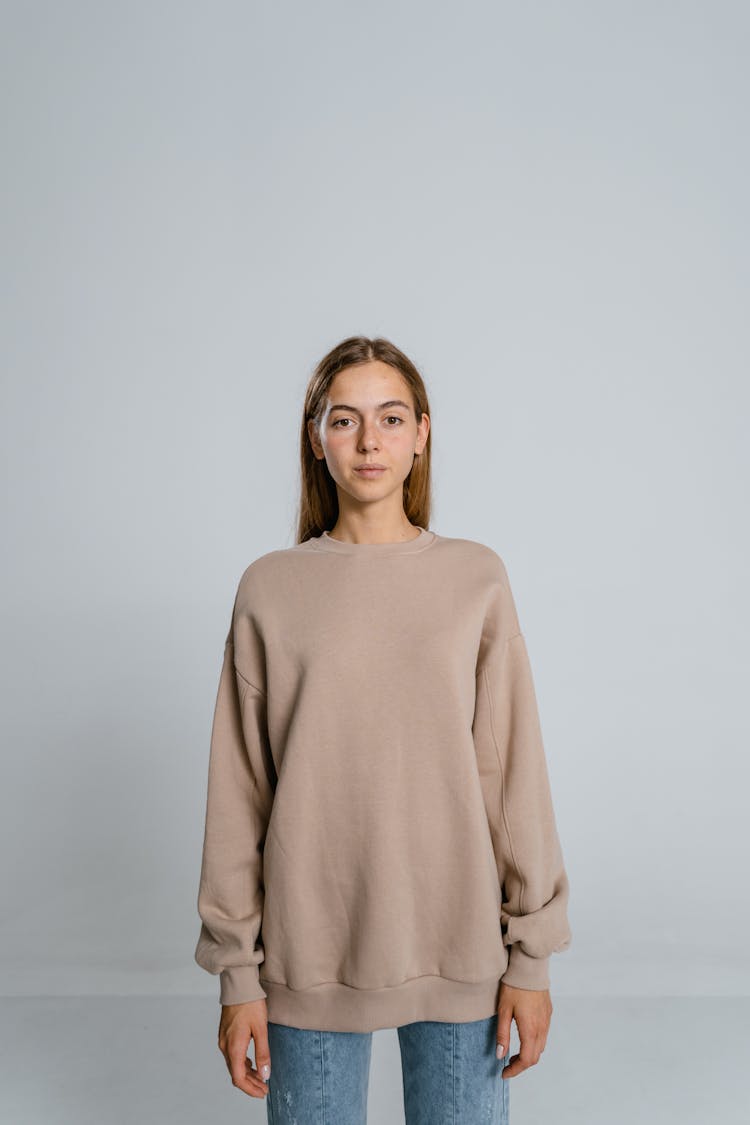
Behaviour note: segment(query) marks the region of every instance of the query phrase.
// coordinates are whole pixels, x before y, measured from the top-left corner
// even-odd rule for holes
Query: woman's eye
[[[332,423],[333,427],[350,428],[347,426],[343,426],[342,423],[351,422],[353,419],[345,418],[339,418]],[[391,421],[398,423],[399,425],[403,424],[403,420],[398,416],[387,416],[386,420],[390,422]]]

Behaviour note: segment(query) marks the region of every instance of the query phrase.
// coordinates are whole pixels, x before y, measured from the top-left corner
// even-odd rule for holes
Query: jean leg
[[[372,1033],[335,1032],[300,1029],[268,1021],[268,1035],[271,1060],[271,1072],[266,1099],[268,1125],[366,1125]]]
[[[509,1079],[502,1079],[502,1069],[509,1064],[510,1046],[503,1059],[496,1059],[497,1013],[485,1019],[463,1023],[450,1023],[434,1021],[420,1021],[398,1027],[406,1125],[509,1125]]]

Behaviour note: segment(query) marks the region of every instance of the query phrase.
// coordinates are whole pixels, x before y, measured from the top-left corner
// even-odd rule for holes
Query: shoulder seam
[[[480,676],[499,659],[503,658],[506,649],[510,642],[523,635],[523,630],[519,630],[505,639],[501,653],[495,656],[490,660],[485,660],[477,669],[475,679]]]
[[[235,672],[246,686],[262,696],[266,696],[266,693],[256,685],[246,678],[237,666],[237,665],[233,655],[232,661]],[[226,645],[232,647],[234,653],[234,643],[231,637],[227,638]]]
[[[236,673],[247,687],[252,689],[258,694],[265,696],[265,692],[247,679],[237,667],[235,662],[234,667]]]

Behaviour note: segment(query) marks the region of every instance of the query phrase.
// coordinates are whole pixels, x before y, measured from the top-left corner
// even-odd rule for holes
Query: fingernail
[[[505,1051],[503,1044],[498,1044],[496,1050],[496,1055],[497,1059],[501,1059],[504,1057]]]
[[[262,1077],[265,1082],[270,1076],[270,1067],[268,1064],[264,1064],[261,1068],[260,1072]]]

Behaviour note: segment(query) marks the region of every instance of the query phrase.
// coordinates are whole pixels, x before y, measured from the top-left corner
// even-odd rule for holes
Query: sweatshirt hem
[[[495,977],[479,982],[462,982],[431,975],[419,977],[397,986],[377,989],[362,989],[335,982],[330,982],[302,990],[295,990],[282,983],[265,980],[261,975],[260,982],[267,995],[267,1015],[270,1022],[303,1029],[360,1032],[399,1027],[416,1021],[467,1022],[487,1018],[497,1012],[501,978]]]

